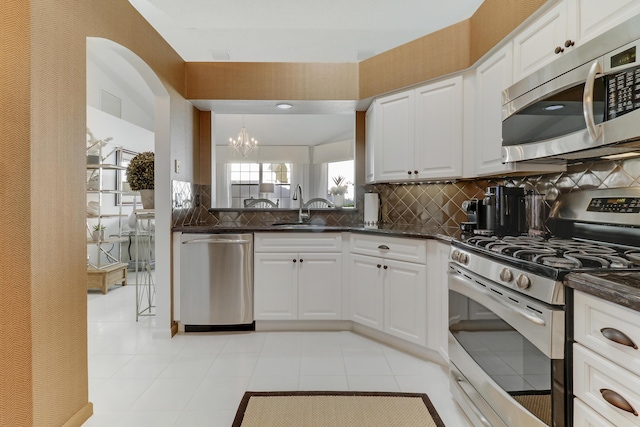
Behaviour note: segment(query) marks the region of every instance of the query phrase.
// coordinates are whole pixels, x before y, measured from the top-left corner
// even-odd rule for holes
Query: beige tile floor
[[[151,339],[154,318],[144,318],[135,322],[135,286],[113,287],[107,295],[90,292],[88,298],[89,397],[94,406],[94,414],[84,425],[88,427],[164,427],[230,426],[244,391],[315,390],[402,391],[427,393],[448,427],[468,427],[470,423],[450,395],[447,372],[444,367],[411,356],[351,332],[277,332],[180,334],[172,339]]]

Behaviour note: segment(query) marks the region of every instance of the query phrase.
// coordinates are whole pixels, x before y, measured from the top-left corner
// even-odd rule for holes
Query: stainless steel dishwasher
[[[249,325],[253,323],[253,234],[191,234],[183,233],[181,238],[180,261],[180,320],[188,332],[188,325],[211,326]]]

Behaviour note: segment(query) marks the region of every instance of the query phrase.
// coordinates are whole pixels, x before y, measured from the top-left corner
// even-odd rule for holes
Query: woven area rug
[[[232,427],[409,427],[445,427],[443,422],[426,394],[409,393],[353,392],[246,392],[239,407]]]

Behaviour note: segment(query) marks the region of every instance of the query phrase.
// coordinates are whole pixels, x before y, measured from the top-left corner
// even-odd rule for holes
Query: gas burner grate
[[[572,259],[560,257],[556,257],[550,256],[542,255],[535,258],[534,261],[550,267],[556,268],[573,269],[582,267],[582,264],[576,259]]]

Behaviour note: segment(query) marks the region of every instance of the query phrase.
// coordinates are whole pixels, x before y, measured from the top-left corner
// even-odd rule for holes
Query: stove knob
[[[504,267],[501,271],[499,276],[502,281],[505,282],[511,282],[513,279],[513,274],[509,269],[505,268]]]
[[[460,253],[459,258],[459,262],[464,265],[468,265],[469,261],[469,257],[468,254],[464,253]]]
[[[454,261],[459,261],[460,251],[456,250],[453,250],[451,254],[451,259]]]
[[[529,288],[531,284],[531,280],[530,279],[527,275],[521,274],[517,277],[516,281],[516,285],[518,288],[523,290]]]

